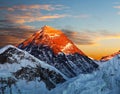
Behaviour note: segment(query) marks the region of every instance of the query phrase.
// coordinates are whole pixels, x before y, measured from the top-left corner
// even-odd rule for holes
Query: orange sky
[[[120,38],[113,38],[109,39],[102,39],[97,41],[96,44],[90,45],[77,45],[84,53],[90,57],[94,58],[95,59],[99,59],[103,56],[113,54],[115,52],[119,51],[120,49],[120,45],[119,41],[120,43]]]

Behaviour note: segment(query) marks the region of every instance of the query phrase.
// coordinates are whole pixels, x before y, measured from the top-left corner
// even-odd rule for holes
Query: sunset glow
[[[103,56],[109,55],[120,50],[120,45],[119,40],[120,42],[120,28],[119,24],[120,20],[120,4],[119,0],[73,0],[69,1],[61,0],[58,1],[54,0],[32,0],[26,1],[16,0],[10,1],[12,0],[0,0],[0,47],[10,44],[16,45],[20,43],[30,37],[36,32],[40,30],[40,28],[46,25],[50,26],[62,31],[66,34],[66,36],[76,44],[79,49],[83,51],[86,55],[95,59],[99,59]],[[32,38],[26,41],[25,44],[26,46],[28,42],[32,41],[33,36]]]

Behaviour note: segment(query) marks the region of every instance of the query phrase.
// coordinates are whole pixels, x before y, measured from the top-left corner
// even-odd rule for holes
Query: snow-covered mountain
[[[117,55],[110,60],[103,63],[101,63],[100,61],[96,63],[100,64],[99,65],[99,70],[92,72],[94,73],[88,74],[81,74],[78,76],[69,80],[61,85],[50,92],[50,94],[120,94],[120,54],[119,54]]]
[[[51,89],[54,88],[59,84],[65,82],[67,79],[68,78],[64,75],[58,70],[52,66],[48,65],[48,64],[43,62],[43,61],[38,60],[38,59],[31,55],[27,52],[21,50],[13,46],[9,45],[1,49],[0,50],[0,94],[29,94],[31,91],[31,94],[36,94],[33,92],[37,91],[36,92],[43,90],[42,89],[46,91],[46,92]]]
[[[70,40],[59,30],[57,30],[48,26],[43,26],[39,31],[34,34],[28,39],[23,42],[16,47],[15,47],[11,45],[6,46],[1,49],[0,50],[0,94],[90,94],[120,94],[120,51],[109,56],[107,56],[98,61],[91,59],[87,56],[80,50],[76,47],[74,43]],[[103,62],[104,60],[104,63],[100,63]]]
[[[0,50],[0,94],[46,94],[89,94],[87,93],[94,94],[120,94],[120,54],[117,55],[110,60],[103,63],[99,62],[95,62],[98,64],[99,64],[99,70],[97,70],[91,73],[87,74],[80,74],[77,76],[73,78],[69,79],[59,71],[53,67],[41,61],[24,51],[22,51],[19,49],[13,46],[7,46],[1,49]],[[47,90],[50,89],[53,88],[52,90]],[[64,81],[67,80],[66,82]],[[47,89],[46,87],[47,85]]]
[[[51,65],[56,68],[69,78],[74,77],[80,74],[81,73],[90,73],[97,69],[98,67],[98,65],[92,60],[88,57],[80,50],[76,47],[72,41],[67,38],[65,34],[61,31],[48,26],[43,26],[39,31],[34,34],[29,38],[20,44],[18,45],[18,49],[19,48],[28,52],[34,56],[42,61],[43,61]]]

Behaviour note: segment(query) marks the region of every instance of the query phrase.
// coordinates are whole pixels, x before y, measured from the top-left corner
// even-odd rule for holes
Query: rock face
[[[49,90],[56,87],[56,85],[64,82],[65,80],[66,82],[66,77],[59,71],[55,68],[39,60],[28,53],[17,48],[13,46],[7,46],[1,49],[0,50],[0,94],[13,94],[11,93],[15,90],[18,93],[12,93],[14,94],[19,94],[22,90],[23,92],[23,88],[20,86],[23,85],[27,87],[28,87],[27,83],[31,84],[32,83],[31,87],[32,86],[38,84],[41,86],[41,83],[45,83],[44,84],[48,90]],[[23,83],[24,81],[24,85]]]
[[[18,49],[19,48],[28,52],[32,55],[39,59],[40,60],[45,62],[50,65],[54,66],[56,68],[69,78],[74,77],[80,74],[81,73],[90,73],[97,69],[98,67],[98,66],[94,61],[89,58],[80,50],[74,45],[72,41],[67,38],[60,30],[57,30],[48,26],[44,26],[41,30],[32,35],[31,37],[20,44],[18,45]]]

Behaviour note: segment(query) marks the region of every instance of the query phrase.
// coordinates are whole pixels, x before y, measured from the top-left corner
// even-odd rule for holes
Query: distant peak
[[[119,51],[110,55],[102,57],[100,60],[100,61],[104,61],[102,62],[107,61],[111,59],[117,55],[120,54],[120,49]]]

